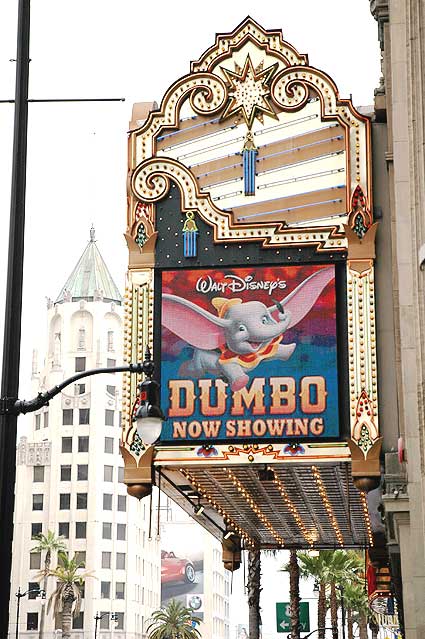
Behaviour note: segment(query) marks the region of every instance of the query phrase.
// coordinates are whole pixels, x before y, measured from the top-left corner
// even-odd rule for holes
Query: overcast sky
[[[125,103],[29,104],[29,121],[26,238],[20,397],[30,395],[31,351],[45,337],[45,296],[55,299],[87,243],[91,224],[95,225],[98,244],[118,286],[123,289],[127,255],[123,235],[126,217],[126,134],[133,101],[159,101],[170,84],[189,71],[189,63],[214,43],[215,33],[231,31],[248,13],[266,28],[282,28],[284,37],[302,53],[308,53],[311,65],[324,70],[334,79],[343,98],[352,95],[355,106],[372,104],[374,87],[378,85],[380,73],[376,24],[370,14],[368,0],[234,0],[203,2],[193,0],[152,2],[140,0],[31,0],[30,98],[125,98]],[[7,258],[13,118],[13,105],[0,104],[0,293],[3,301]],[[1,0],[0,5],[0,99],[14,98],[15,63],[8,61],[16,56],[16,22],[17,0]],[[267,615],[263,615],[266,634],[272,637],[274,622],[271,602]],[[275,582],[269,571],[268,588],[272,593]],[[4,312],[0,307],[0,321],[2,325]]]

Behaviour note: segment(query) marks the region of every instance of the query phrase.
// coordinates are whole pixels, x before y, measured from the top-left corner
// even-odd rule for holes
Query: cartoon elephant
[[[193,358],[182,365],[179,372],[180,376],[202,377],[206,373],[224,377],[234,391],[244,388],[250,379],[247,373],[265,359],[287,360],[295,350],[297,344],[281,344],[285,331],[299,323],[311,309],[328,283],[334,279],[334,267],[321,269],[310,276],[280,302],[268,307],[260,301],[243,302],[240,298],[214,298],[210,301],[219,314],[214,315],[186,299],[169,294],[164,294],[162,300],[162,325],[195,348]]]

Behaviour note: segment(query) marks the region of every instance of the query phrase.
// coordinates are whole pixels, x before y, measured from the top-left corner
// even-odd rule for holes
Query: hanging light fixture
[[[146,378],[138,387],[139,393],[139,405],[134,415],[134,420],[136,423],[137,432],[143,443],[147,445],[152,445],[159,439],[162,429],[162,423],[165,418],[160,407],[160,389],[159,385],[152,377],[154,370],[154,364],[152,360],[149,348],[147,348],[143,364],[143,368]]]

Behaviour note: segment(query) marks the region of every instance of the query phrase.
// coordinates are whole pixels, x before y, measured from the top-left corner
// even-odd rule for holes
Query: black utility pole
[[[24,242],[27,146],[28,104],[29,50],[30,18],[30,0],[19,0],[18,14],[14,127],[11,197],[7,283],[5,305],[4,343],[1,393],[2,397],[18,398],[20,355]],[[8,637],[10,585],[12,550],[14,497],[16,468],[15,460],[16,454],[17,416],[12,414],[0,415],[0,594],[0,637]]]

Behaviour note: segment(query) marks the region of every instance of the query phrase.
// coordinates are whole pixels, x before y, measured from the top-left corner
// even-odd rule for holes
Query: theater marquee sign
[[[136,381],[127,376],[124,387],[123,450],[129,484],[147,483],[147,463],[163,467],[181,464],[181,471],[195,464],[238,465],[277,462],[347,462],[355,479],[379,477],[379,446],[374,295],[374,245],[376,228],[371,214],[370,121],[355,110],[350,100],[342,99],[329,75],[309,65],[308,59],[282,38],[282,32],[265,30],[249,17],[230,33],[217,35],[215,44],[191,65],[190,73],[173,83],[159,105],[135,104],[129,139],[128,213],[126,237],[129,249],[128,285],[126,295],[126,360],[141,360],[147,343],[153,350],[161,392],[161,405],[166,417],[161,437],[154,450],[146,449],[138,438],[131,418],[136,395]]]

